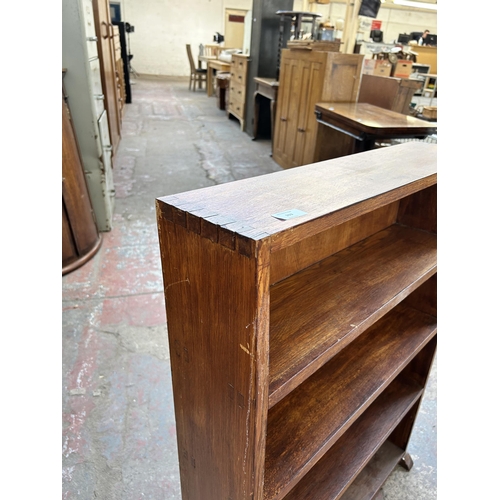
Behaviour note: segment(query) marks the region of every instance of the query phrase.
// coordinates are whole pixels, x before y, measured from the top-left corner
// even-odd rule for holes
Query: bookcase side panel
[[[264,440],[255,434],[264,432],[262,415],[256,416],[256,408],[262,413],[262,404],[256,404],[256,381],[266,377],[258,372],[262,365],[257,351],[257,340],[266,337],[265,320],[259,317],[268,311],[268,301],[260,289],[267,271],[255,258],[251,258],[163,218],[160,210],[158,220],[171,361],[182,494],[183,500],[232,500],[259,498],[255,491],[255,457],[262,455],[256,447],[264,445]]]

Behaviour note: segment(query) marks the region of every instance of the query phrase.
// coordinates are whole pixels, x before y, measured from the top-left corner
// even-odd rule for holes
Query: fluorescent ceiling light
[[[437,12],[437,4],[435,4],[420,2],[409,0],[393,0],[393,4],[400,5],[410,7],[426,9],[432,10],[436,10]]]

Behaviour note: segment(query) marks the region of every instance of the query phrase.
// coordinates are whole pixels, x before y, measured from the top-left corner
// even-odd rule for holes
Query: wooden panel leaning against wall
[[[62,275],[66,274],[76,269],[91,259],[100,248],[102,239],[98,231],[92,208],[88,191],[83,172],[79,149],[72,123],[70,111],[65,101],[65,93],[63,87],[62,114],[62,242]]]
[[[115,58],[115,52],[114,39],[115,35],[110,15],[109,4],[107,0],[93,0],[94,19],[98,41],[98,49],[105,106],[107,112],[111,143],[113,150],[113,155],[116,154],[121,137],[121,116],[119,104],[119,90],[117,84]]]

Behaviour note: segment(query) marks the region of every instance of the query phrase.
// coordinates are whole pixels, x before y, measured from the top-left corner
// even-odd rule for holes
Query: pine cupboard
[[[436,144],[412,142],[157,199],[157,216],[167,316],[182,493],[183,500],[323,500],[372,499],[398,462],[410,469],[412,464],[407,448],[437,345],[436,276],[436,199],[437,195]]]
[[[317,102],[356,102],[361,79],[362,64],[364,55],[356,54],[345,54],[337,52],[299,49],[283,49],[281,56],[279,87],[273,141],[273,158],[283,169],[313,163],[316,139],[317,123],[313,108]]]

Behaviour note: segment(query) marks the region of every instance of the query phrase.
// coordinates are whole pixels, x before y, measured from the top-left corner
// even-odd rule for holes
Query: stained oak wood
[[[284,497],[342,435],[365,409],[389,384],[436,333],[436,319],[410,308],[401,303],[388,313],[356,340],[341,351],[327,364],[311,376],[269,411],[267,426],[266,459],[264,491],[266,499],[279,499]]]
[[[383,485],[392,471],[405,455],[404,451],[389,441],[386,441],[360,473],[348,489],[342,496],[342,500],[370,500],[375,498],[377,493]]]
[[[407,136],[430,135],[437,131],[437,124],[430,125],[430,123],[412,116],[402,114],[367,103],[354,102],[356,103],[317,103],[315,109],[320,112],[323,120],[343,126],[346,130],[356,134],[365,133],[375,137]]]
[[[406,384],[397,377],[341,438],[332,447],[318,463],[290,493],[286,496],[284,500],[334,500],[338,498],[358,500],[365,498],[367,489],[374,493],[382,483],[363,477],[363,469],[368,476],[379,475],[381,471],[391,472],[405,451],[386,441],[391,432],[422,394],[422,388],[414,384]],[[383,479],[387,478],[388,473],[382,473]]]
[[[360,334],[436,272],[437,260],[436,239],[434,235],[402,226],[394,225],[283,281],[271,288],[270,331],[270,407],[276,403]],[[321,290],[322,300],[317,299],[317,290]]]
[[[348,475],[330,473],[332,484],[353,485],[367,467],[369,488],[377,488],[380,475],[370,472],[369,456],[382,443],[391,428],[389,440],[406,453],[419,403],[415,403],[400,420],[397,411],[378,421],[370,417],[370,407],[389,395],[395,386],[424,388],[436,346],[435,216],[436,145],[417,143],[393,147],[157,199],[157,217],[168,328],[182,495],[183,500],[265,500],[282,497],[295,488],[307,488],[309,474],[319,474],[327,454],[337,463],[348,450],[353,462]],[[280,352],[295,366],[302,355],[310,364],[284,377],[271,408],[270,391],[276,348],[281,343]],[[295,327],[299,338],[312,339],[310,351],[293,355],[301,345],[289,336]],[[356,426],[373,425],[367,446],[357,440]],[[306,214],[284,221],[272,215],[295,207]],[[337,445],[349,439],[349,450]],[[323,329],[324,339],[314,329]]]
[[[312,265],[335,253],[344,249],[381,230],[386,228],[395,222],[400,202],[395,202],[328,229],[271,254],[271,285]]]
[[[160,198],[161,206],[167,205],[178,208],[179,216],[185,219],[189,213],[212,226],[216,239],[220,228],[241,237],[257,240],[271,238],[271,250],[276,251],[348,220],[355,218],[435,184],[437,179],[436,168],[437,144],[407,143],[391,147],[327,161],[308,166],[306,170],[292,169]],[[306,214],[286,221],[276,219],[273,215],[293,208],[301,210]]]
[[[159,234],[162,254],[171,359],[181,483],[185,499],[249,498],[254,489],[254,465],[263,450],[263,418],[265,411],[267,391],[263,381],[267,379],[262,357],[266,350],[268,321],[265,313],[259,314],[268,293],[266,279],[258,280],[257,267],[263,264],[213,242],[169,221],[160,224]],[[224,291],[224,301],[213,289],[214,283]],[[264,366],[256,376],[256,364]],[[182,252],[177,252],[178,245],[182,245]]]

